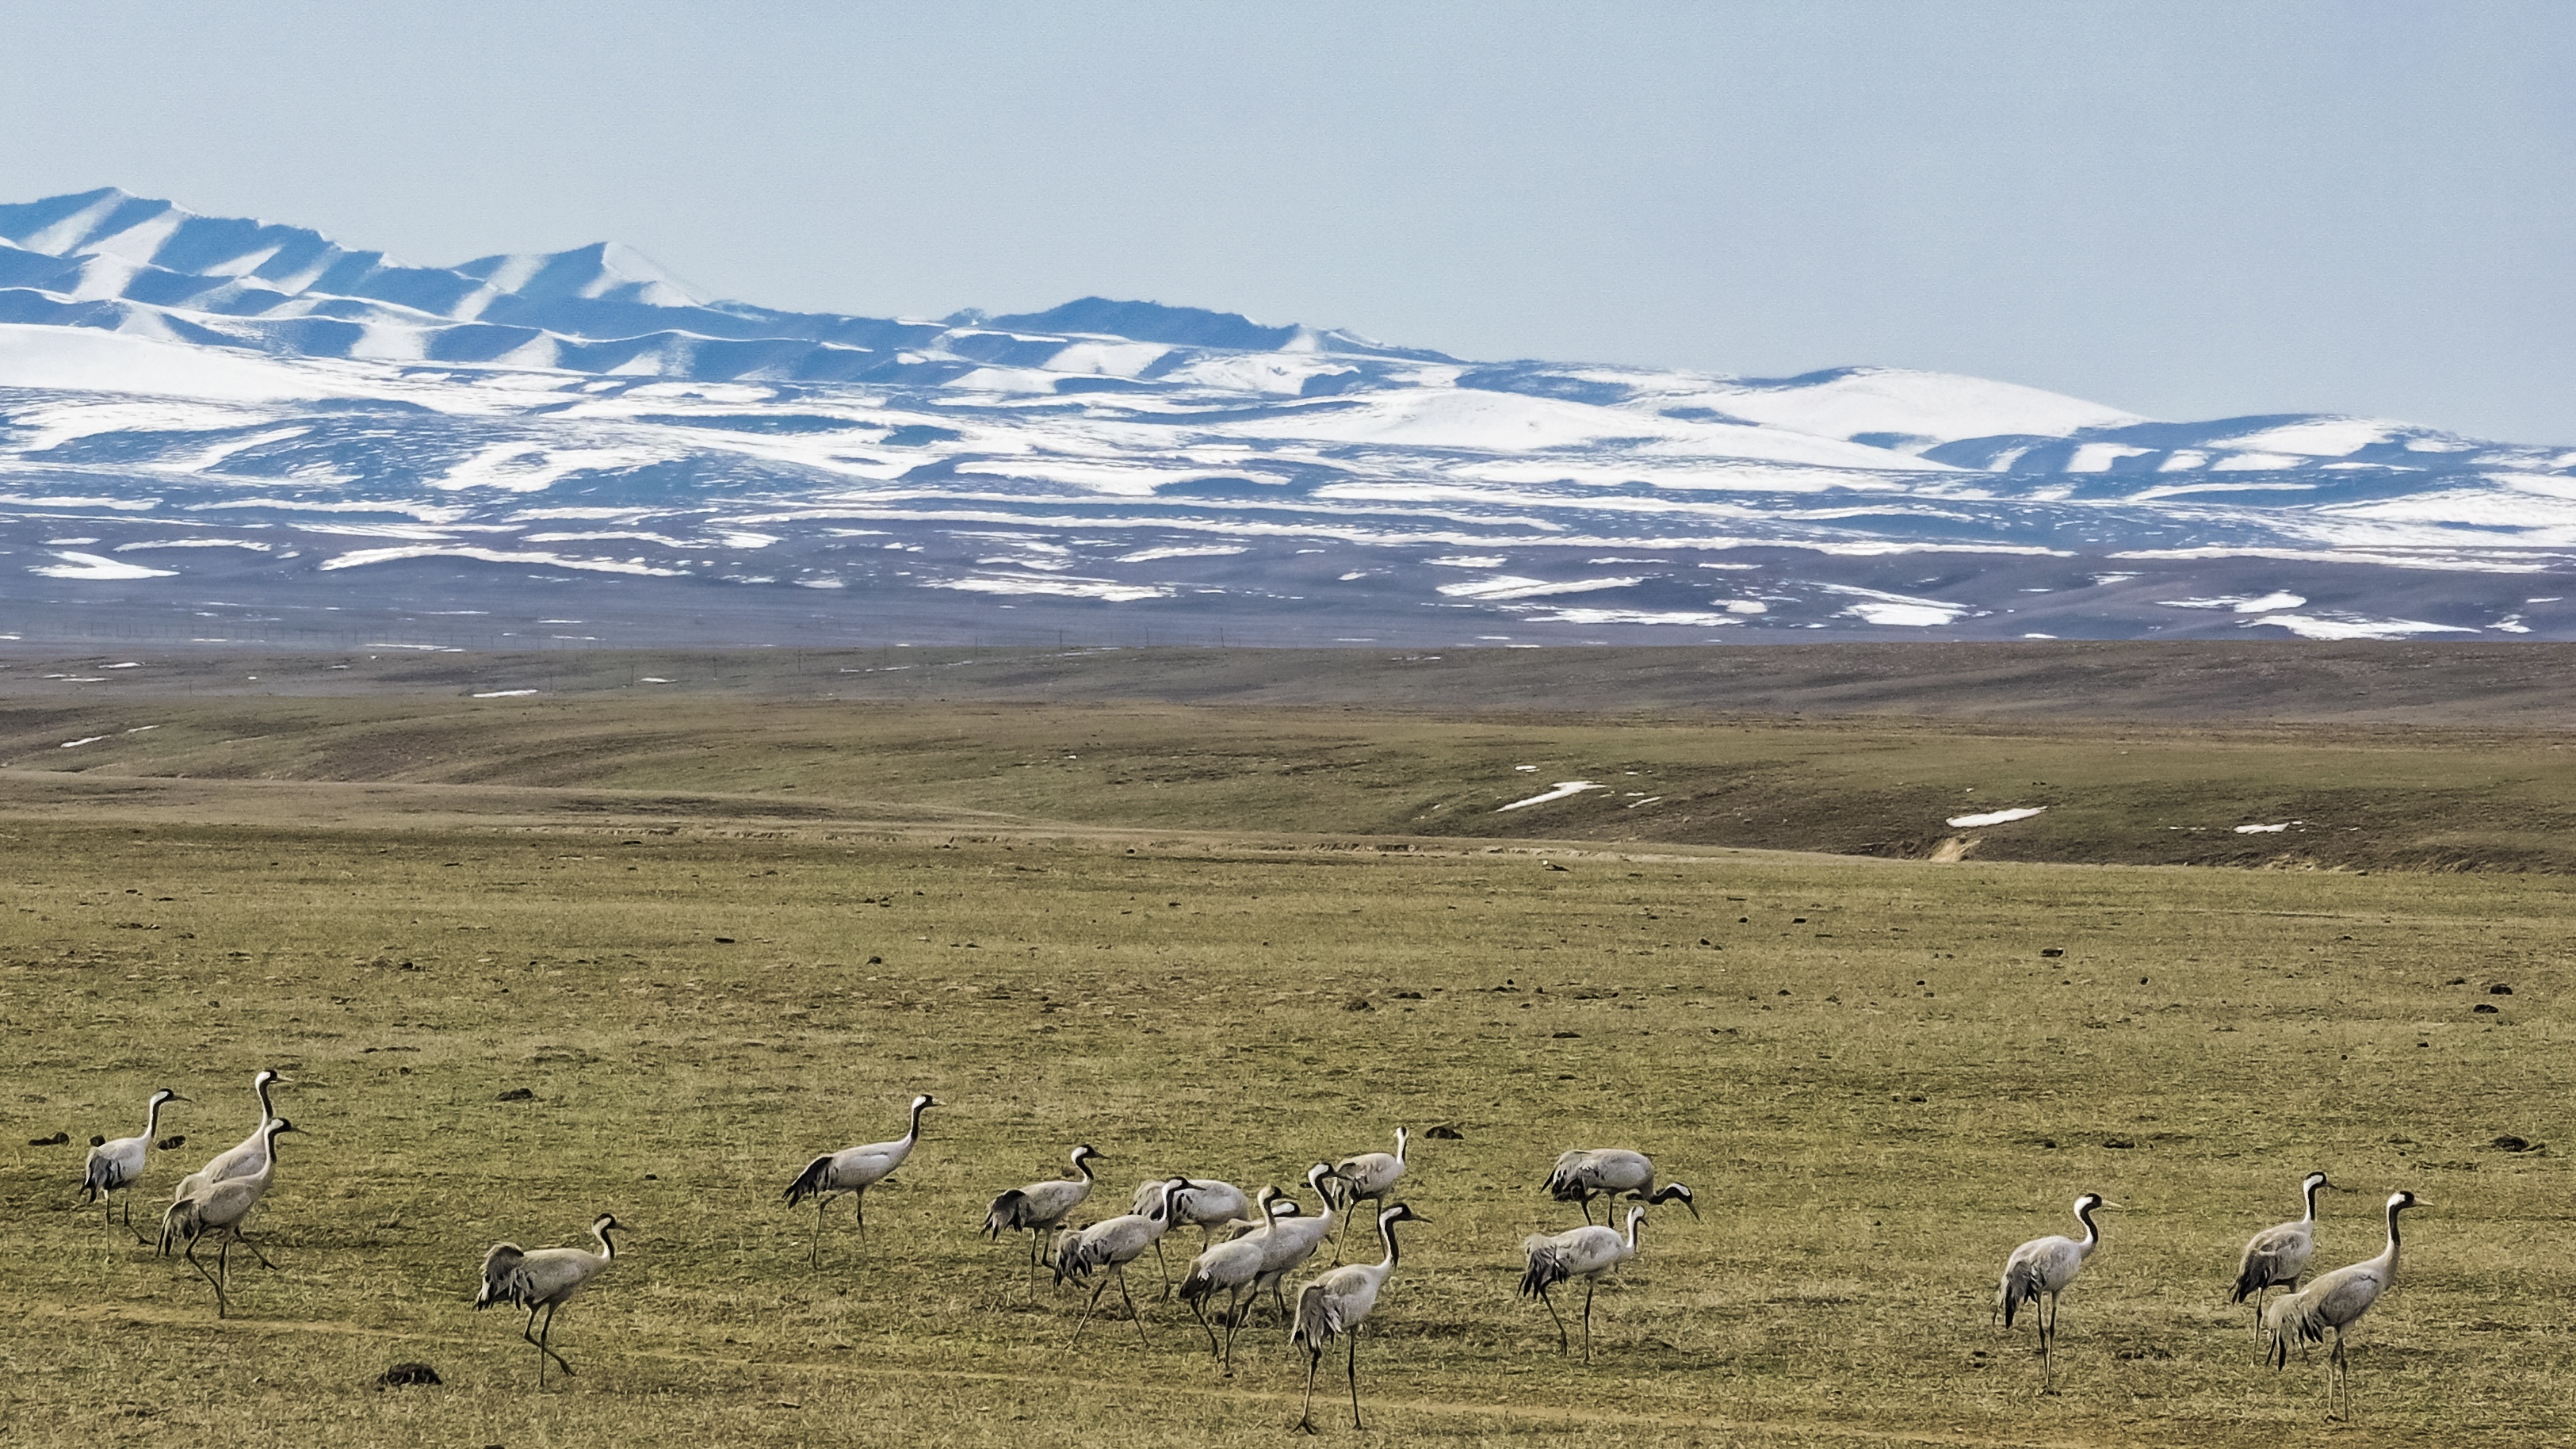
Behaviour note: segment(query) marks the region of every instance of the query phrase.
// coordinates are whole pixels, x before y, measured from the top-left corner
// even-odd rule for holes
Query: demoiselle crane
[[[550,1347],[551,1326],[557,1311],[614,1262],[616,1249],[610,1234],[625,1228],[612,1214],[601,1214],[589,1228],[599,1247],[597,1254],[572,1246],[526,1251],[511,1243],[495,1244],[484,1257],[482,1283],[473,1304],[477,1311],[500,1304],[518,1305],[528,1310],[522,1338],[540,1349],[540,1391],[544,1388],[546,1362],[550,1357],[567,1377],[575,1374],[572,1366]],[[536,1317],[540,1308],[546,1313],[543,1331],[537,1331]]]
[[[2288,1340],[2294,1335],[2306,1344],[2320,1343],[2330,1329],[2335,1340],[2328,1368],[2328,1413],[2331,1418],[2338,1388],[2348,1417],[2351,1404],[2345,1346],[2345,1333],[2394,1285],[2400,1254],[2399,1213],[2422,1204],[2409,1190],[2394,1192],[2386,1202],[2387,1239],[2383,1251],[2375,1258],[2321,1275],[2301,1291],[2274,1303],[2266,1317],[2271,1339],[2268,1356],[2277,1370],[2286,1362]]]
[[[2099,1244],[2100,1235],[2092,1215],[2098,1208],[2118,1206],[2089,1191],[2075,1200],[2073,1211],[2085,1230],[2081,1240],[2055,1234],[2025,1242],[2013,1250],[2002,1273],[1996,1307],[2005,1328],[2011,1329],[2019,1307],[2031,1304],[2042,1351],[2044,1380],[2053,1370],[2053,1344],[2057,1333],[2058,1300]]]
[[[1543,1185],[1554,1200],[1576,1202],[1581,1206],[1586,1224],[1590,1224],[1589,1205],[1595,1198],[1626,1199],[1651,1206],[1679,1200],[1695,1217],[1699,1217],[1691,1191],[1678,1183],[1656,1190],[1654,1165],[1646,1155],[1629,1149],[1572,1149],[1559,1156]]]
[[[2311,1172],[2300,1183],[2305,1212],[2301,1219],[2266,1228],[2253,1236],[2242,1252],[2239,1270],[2229,1301],[2234,1304],[2254,1298],[2257,1332],[2261,1331],[2265,1295],[2275,1286],[2297,1291],[2315,1253],[2316,1204],[2318,1191],[2333,1188],[2325,1172]]]
[[[1534,1235],[1523,1240],[1527,1266],[1519,1287],[1520,1296],[1538,1298],[1548,1309],[1560,1335],[1560,1354],[1570,1352],[1566,1331],[1550,1297],[1550,1289],[1579,1277],[1587,1284],[1582,1324],[1586,1335],[1586,1363],[1592,1359],[1591,1316],[1594,1292],[1600,1277],[1639,1252],[1639,1226],[1648,1214],[1645,1205],[1630,1207],[1625,1235],[1612,1227],[1591,1224],[1554,1235]]]
[[[919,1140],[923,1112],[938,1104],[933,1096],[921,1093],[912,1100],[907,1134],[896,1140],[853,1147],[812,1159],[785,1191],[784,1199],[792,1208],[809,1196],[818,1199],[817,1216],[809,1253],[809,1265],[819,1266],[819,1236],[825,1212],[834,1196],[846,1191],[854,1197],[854,1219],[864,1242],[864,1192],[891,1174],[906,1160]]]
[[[1030,1265],[1033,1275],[1042,1260],[1042,1244],[1062,1227],[1068,1216],[1090,1195],[1096,1179],[1091,1164],[1109,1160],[1088,1143],[1077,1146],[1070,1155],[1070,1162],[1079,1175],[1073,1179],[1046,1179],[1000,1193],[989,1205],[983,1232],[996,1241],[1003,1231],[1026,1231],[1030,1233]]]
[[[1356,1347],[1358,1334],[1400,1258],[1400,1246],[1391,1226],[1398,1221],[1428,1221],[1400,1202],[1377,1214],[1385,1255],[1378,1264],[1348,1264],[1332,1269],[1301,1287],[1290,1327],[1290,1343],[1308,1353],[1309,1365],[1298,1430],[1311,1434],[1318,1432],[1311,1420],[1311,1396],[1321,1358],[1337,1335],[1348,1339],[1346,1369],[1350,1388],[1354,1430],[1363,1428],[1356,1385]]]
[[[159,1110],[167,1103],[190,1100],[166,1087],[155,1091],[147,1102],[147,1119],[141,1135],[106,1141],[91,1149],[85,1161],[81,1187],[88,1200],[102,1204],[103,1222],[112,1221],[109,1194],[126,1191],[125,1222],[131,1231],[131,1191],[143,1174],[156,1133]]]
[[[1147,1341],[1142,1322],[1125,1282],[1125,1266],[1158,1241],[1173,1221],[1173,1204],[1188,1179],[1174,1177],[1159,1185],[1158,1199],[1149,1211],[1116,1216],[1059,1238],[1055,1262],[1058,1283],[1069,1277],[1081,1281],[1099,1275],[1067,1347],[1074,1347],[1107,1287],[1114,1280],[1143,1341]]]
[[[284,1118],[272,1118],[263,1125],[259,1168],[252,1174],[204,1184],[192,1193],[178,1198],[164,1214],[158,1249],[166,1255],[173,1242],[184,1242],[186,1260],[217,1289],[219,1318],[228,1317],[228,1249],[236,1240],[249,1247],[265,1266],[271,1266],[257,1247],[241,1231],[241,1223],[264,1198],[274,1179],[276,1138],[282,1134],[302,1131]],[[222,1234],[216,1273],[209,1274],[195,1255],[196,1244],[209,1232]]]

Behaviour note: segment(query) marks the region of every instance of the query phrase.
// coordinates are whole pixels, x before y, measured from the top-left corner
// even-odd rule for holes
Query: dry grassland
[[[1091,1141],[1113,1159],[1100,1205],[1159,1172],[1293,1185],[1307,1163],[1418,1133],[1407,1197],[1426,1217],[1360,1351],[1371,1442],[2192,1444],[2564,1441],[2571,1436],[2565,1124],[2576,901],[2558,874],[2225,870],[1830,858],[1687,843],[1366,836],[1427,801],[1369,781],[1419,769],[1461,802],[1551,740],[1513,725],[1379,722],[1336,770],[1210,769],[1145,807],[1143,760],[1191,756],[1324,759],[1310,721],[1090,713],[1121,757],[1064,761],[1063,719],[775,713],[689,724],[491,703],[387,706],[164,702],[117,768],[68,777],[25,770],[34,744],[84,721],[11,716],[19,768],[0,772],[0,1284],[0,1443],[463,1444],[1230,1443],[1284,1437],[1301,1371],[1265,1308],[1221,1378],[1185,1312],[1148,1302],[1149,1348],[1115,1320],[1066,1349],[1074,1299],[1025,1292],[1018,1248],[974,1236],[985,1200]],[[146,1214],[181,1170],[250,1130],[249,1074],[276,1065],[295,1122],[264,1217],[275,1273],[236,1260],[232,1320],[189,1273],[71,1207],[84,1139],[131,1132],[153,1087],[189,1093],[162,1126],[190,1140],[151,1169]],[[2358,1424],[2323,1430],[2317,1365],[2269,1371],[2225,1290],[2244,1236],[2288,1215],[2311,1166],[2368,1192],[2327,1199],[2321,1264],[2378,1251],[2377,1196],[2417,1190],[2405,1280],[2355,1337]],[[1600,1310],[1598,1362],[1560,1360],[1543,1311],[1513,1299],[1520,1237],[1576,1221],[1535,1189],[1557,1150],[1633,1144],[1697,1191],[1705,1222],[1666,1209]],[[582,1372],[541,1396],[514,1320],[467,1308],[486,1245],[573,1243],[599,1210],[632,1224],[627,1258],[560,1319],[555,1342]],[[2057,1393],[2042,1396],[2030,1338],[1987,1327],[1996,1268],[2089,1188],[2126,1205],[2066,1306]],[[819,1273],[779,1190],[815,1151],[896,1135],[913,1091],[939,1095],[921,1150],[872,1201],[865,1249],[836,1214]],[[1618,769],[1682,768],[1686,745],[1602,727],[1556,744]],[[2351,767],[2283,740],[2247,772],[2330,782]],[[443,1388],[370,1388],[404,1359],[434,1363]],[[2058,738],[2046,777],[2104,752]]]

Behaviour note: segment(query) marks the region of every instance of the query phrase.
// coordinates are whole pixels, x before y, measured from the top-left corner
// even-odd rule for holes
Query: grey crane
[[[1552,1288],[1579,1277],[1586,1283],[1583,1325],[1586,1337],[1586,1363],[1591,1361],[1593,1348],[1590,1324],[1594,1292],[1600,1277],[1640,1251],[1639,1226],[1648,1214],[1645,1205],[1630,1207],[1625,1236],[1612,1227],[1590,1224],[1553,1235],[1533,1235],[1523,1240],[1527,1266],[1519,1287],[1520,1296],[1538,1298],[1548,1309],[1560,1335],[1560,1354],[1570,1352],[1566,1331],[1549,1295]]]
[[[560,1307],[578,1295],[590,1281],[610,1267],[617,1254],[610,1233],[626,1229],[612,1214],[600,1214],[589,1227],[600,1248],[596,1254],[577,1247],[557,1247],[528,1251],[508,1242],[491,1247],[484,1258],[482,1283],[474,1301],[476,1311],[503,1303],[524,1307],[528,1313],[522,1338],[540,1349],[540,1391],[544,1388],[546,1362],[550,1357],[567,1377],[575,1374],[572,1365],[550,1347],[551,1326]],[[543,1331],[537,1331],[537,1313],[542,1308],[546,1316]]]
[[[1386,1198],[1407,1170],[1408,1130],[1398,1126],[1395,1135],[1396,1144],[1394,1152],[1370,1152],[1346,1158],[1333,1166],[1333,1174],[1340,1184],[1338,1206],[1347,1214],[1363,1202],[1371,1202],[1380,1208],[1384,1208]]]
[[[276,1138],[282,1134],[302,1131],[284,1118],[272,1118],[263,1125],[259,1168],[252,1174],[209,1183],[178,1199],[164,1213],[158,1250],[166,1255],[174,1242],[184,1242],[184,1255],[191,1266],[217,1290],[219,1318],[228,1317],[228,1249],[236,1240],[249,1247],[264,1266],[273,1266],[241,1230],[241,1223],[264,1198],[274,1179]],[[210,1275],[195,1255],[198,1242],[209,1233],[222,1234],[216,1271]]]
[[[182,1179],[174,1193],[174,1199],[187,1196],[211,1183],[254,1175],[263,1169],[268,1148],[264,1125],[276,1119],[270,1089],[283,1081],[274,1069],[263,1069],[255,1074],[252,1085],[261,1111],[259,1126],[242,1142],[218,1154],[195,1172]]]
[[[1678,1200],[1697,1218],[1698,1214],[1691,1191],[1678,1183],[1656,1190],[1654,1163],[1644,1154],[1628,1149],[1572,1149],[1559,1156],[1543,1186],[1556,1201],[1574,1201],[1581,1206],[1586,1224],[1590,1224],[1589,1205],[1595,1198],[1626,1199],[1651,1205]]]
[[[1336,1267],[1301,1287],[1290,1329],[1290,1345],[1306,1350],[1309,1365],[1298,1430],[1311,1434],[1318,1433],[1311,1419],[1311,1397],[1321,1358],[1337,1335],[1348,1337],[1346,1364],[1355,1430],[1363,1428],[1356,1384],[1356,1346],[1359,1332],[1400,1259],[1400,1246],[1391,1226],[1398,1221],[1429,1222],[1400,1202],[1381,1211],[1377,1217],[1385,1255],[1378,1264],[1348,1264]]]
[[[1169,1210],[1171,1225],[1200,1227],[1203,1247],[1212,1241],[1213,1230],[1246,1213],[1251,1201],[1240,1188],[1224,1181],[1183,1176],[1177,1180],[1184,1185],[1174,1196]],[[1167,1179],[1157,1178],[1141,1182],[1131,1198],[1131,1214],[1146,1214],[1158,1201]],[[1173,1287],[1167,1259],[1158,1238],[1155,1247],[1163,1281],[1163,1294],[1168,1297]]]
[[[920,1138],[923,1111],[939,1104],[930,1094],[919,1094],[912,1100],[907,1134],[896,1140],[853,1147],[813,1158],[784,1192],[784,1199],[792,1208],[809,1196],[818,1199],[817,1216],[809,1253],[809,1265],[819,1266],[819,1235],[827,1205],[838,1193],[849,1192],[854,1198],[854,1219],[864,1242],[864,1191],[888,1176],[905,1161]]]
[[[1260,1234],[1265,1247],[1261,1272],[1254,1285],[1255,1296],[1264,1288],[1271,1292],[1284,1322],[1291,1317],[1281,1287],[1286,1275],[1309,1260],[1336,1226],[1335,1208],[1328,1185],[1333,1179],[1333,1167],[1320,1161],[1309,1168],[1306,1179],[1322,1201],[1323,1209],[1317,1216],[1307,1217],[1292,1199],[1277,1199],[1274,1214]]]
[[[2254,1235],[2243,1250],[2238,1275],[2228,1301],[2239,1304],[2252,1297],[2256,1302],[2255,1319],[2258,1334],[2263,1323],[2264,1297],[2272,1287],[2283,1287],[2296,1292],[2314,1256],[2317,1192],[2335,1188],[2323,1171],[2308,1173],[2300,1185],[2305,1211],[2301,1219],[2267,1228]]]
[[[1192,1312],[1208,1335],[1212,1356],[1219,1353],[1218,1338],[1205,1317],[1204,1304],[1220,1292],[1229,1296],[1224,1314],[1226,1329],[1222,1352],[1224,1372],[1231,1376],[1231,1344],[1240,1321],[1246,1296],[1254,1291],[1261,1276],[1269,1234],[1276,1226],[1276,1212],[1282,1196],[1277,1187],[1264,1185],[1256,1196],[1263,1215],[1263,1226],[1253,1232],[1208,1247],[1188,1266],[1176,1294]]]
[[[2053,1345],[2056,1337],[2059,1295],[2070,1285],[2101,1240],[2092,1214],[2103,1207],[2117,1207],[2095,1193],[2087,1192],[2076,1198],[2073,1210],[2085,1232],[2080,1240],[2055,1234],[2025,1242],[2013,1250],[2002,1273],[1996,1309],[2006,1330],[2012,1327],[2018,1308],[2031,1304],[2042,1350],[2044,1381],[2053,1370]]]
[[[2394,1285],[2400,1254],[2399,1213],[2424,1204],[2412,1192],[2400,1190],[2386,1200],[2387,1241],[2382,1252],[2374,1258],[2321,1275],[2302,1290],[2274,1303],[2265,1318],[2271,1341],[2267,1355],[2276,1370],[2285,1364],[2289,1339],[2295,1335],[2303,1344],[2319,1343],[2330,1329],[2335,1343],[2328,1366],[2328,1414],[2332,1418],[2338,1389],[2348,1418],[2351,1404],[2345,1346],[2345,1333]]]
[[[1043,1180],[1003,1192],[990,1203],[983,1232],[996,1242],[1003,1231],[1026,1231],[1030,1233],[1030,1265],[1033,1275],[1042,1260],[1041,1246],[1061,1229],[1069,1215],[1090,1195],[1096,1179],[1091,1164],[1109,1160],[1088,1143],[1078,1145],[1069,1156],[1078,1178]]]
[[[166,1103],[190,1100],[166,1087],[153,1092],[147,1103],[147,1119],[141,1135],[107,1141],[91,1149],[86,1158],[81,1188],[88,1200],[102,1205],[103,1222],[112,1221],[109,1194],[126,1190],[125,1221],[131,1231],[131,1191],[140,1179],[146,1165],[148,1152],[156,1136],[159,1111]]]
[[[1098,1275],[1067,1347],[1075,1346],[1107,1287],[1114,1280],[1143,1341],[1147,1341],[1141,1318],[1125,1283],[1125,1267],[1151,1245],[1157,1243],[1174,1219],[1174,1202],[1189,1180],[1175,1177],[1158,1184],[1158,1199],[1149,1210],[1112,1217],[1059,1239],[1055,1261],[1058,1284],[1068,1277],[1083,1281]]]

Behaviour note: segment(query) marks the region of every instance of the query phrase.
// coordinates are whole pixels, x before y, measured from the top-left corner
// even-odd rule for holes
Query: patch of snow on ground
[[[2470,633],[2473,629],[2400,619],[2374,619],[2359,615],[2339,614],[2317,616],[2283,613],[2248,621],[2248,627],[2269,625],[2281,627],[2302,638],[2321,640],[2397,639],[2416,635],[2449,632]]]
[[[1496,813],[1516,810],[1569,797],[1587,791],[1604,788],[1594,782],[1584,781],[1557,782],[1548,792],[1499,806]]]
[[[1642,576],[1616,576],[1585,580],[1553,582],[1511,575],[1499,575],[1486,579],[1438,586],[1437,592],[1450,597],[1489,601],[1509,600],[1553,595],[1585,593],[1631,587],[1644,581]]]
[[[116,545],[112,551],[119,553],[134,551],[188,548],[235,548],[259,552],[272,552],[275,546],[266,542],[221,538],[177,539],[140,541]]]
[[[1945,823],[1951,828],[1976,828],[2002,824],[2032,817],[2044,812],[2048,806],[2015,808],[1999,811],[1948,818]]]
[[[1248,551],[1245,546],[1231,545],[1210,545],[1206,546],[1168,546],[1143,549],[1118,556],[1118,561],[1132,563],[1174,558],[1217,557],[1239,555]]]
[[[101,741],[111,737],[102,735],[83,738],[62,742],[59,748],[74,748]]]
[[[2302,607],[2308,602],[2305,597],[2285,591],[2276,591],[2262,596],[2225,596],[2206,598],[2157,601],[2160,606],[2205,610],[2227,609],[2237,613],[2264,613]]]
[[[541,692],[531,688],[475,692],[471,697],[480,699],[530,696]]]
[[[1177,591],[1165,586],[1125,584],[1107,580],[1059,577],[1019,577],[987,576],[925,582],[925,587],[977,593],[1099,599],[1108,602],[1126,602],[1173,597]]]
[[[2244,834],[2269,833],[2277,833],[2285,831],[2292,826],[2304,823],[2294,820],[2286,822],[2269,824],[2249,824],[2233,827],[2233,833]]]
[[[1428,566],[1474,569],[1498,568],[1506,562],[1505,556],[1489,555],[1452,555],[1427,559],[1423,561]]]
[[[450,544],[428,544],[416,546],[365,550],[339,555],[320,563],[319,570],[330,571],[414,559],[445,557],[471,559],[490,563],[532,565],[587,571],[663,577],[685,576],[682,570],[649,566],[633,560],[575,559],[547,552],[506,550]]]
[[[175,576],[176,570],[151,568],[79,551],[61,551],[56,554],[64,563],[33,566],[31,572],[53,578],[86,581],[113,581]]]
[[[1530,616],[1533,622],[1565,623],[1583,625],[1680,625],[1706,627],[1735,625],[1741,621],[1729,614],[1699,611],[1648,611],[1566,607]]]

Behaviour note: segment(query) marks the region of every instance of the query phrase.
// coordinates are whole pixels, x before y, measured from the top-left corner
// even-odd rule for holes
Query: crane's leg
[[[1162,1296],[1167,1298],[1171,1295],[1172,1284],[1168,1268],[1168,1262],[1159,1235],[1154,1240],[1154,1247],[1157,1254],[1162,1280]]]
[[[1311,1421],[1311,1399],[1320,1362],[1321,1350],[1308,1345],[1309,1366],[1301,1408],[1301,1418],[1294,1430],[1311,1435],[1320,1433]]]
[[[232,1232],[232,1240],[240,1242],[251,1250],[263,1267],[274,1271],[275,1265],[267,1259],[257,1244],[237,1227]]]
[[[207,1273],[204,1267],[194,1254],[197,1239],[192,1236],[186,1242],[184,1255],[191,1266],[215,1288],[218,1297],[219,1319],[226,1317],[228,1310],[224,1286],[214,1275]]]
[[[545,1324],[540,1332],[539,1345],[542,1353],[552,1358],[565,1376],[574,1376],[574,1369],[562,1356],[550,1349],[551,1325],[556,1312],[556,1305],[550,1304],[546,1307]]]
[[[538,1341],[535,1335],[536,1317],[538,1309],[537,1304],[531,1303],[526,1306],[526,1318],[523,1324],[523,1340],[536,1347]],[[540,1391],[544,1386],[546,1363],[545,1357],[541,1350],[540,1365]]]
[[[819,1238],[830,1195],[826,1193],[818,1196],[818,1207],[813,1234],[809,1242],[809,1267],[819,1267]]]
[[[1579,1197],[1579,1203],[1586,1226],[1591,1225],[1589,1210],[1593,1194],[1587,1190]]]
[[[1586,1357],[1587,1364],[1591,1363],[1593,1352],[1593,1342],[1590,1324],[1596,1280],[1592,1278],[1586,1278],[1586,1297],[1583,1316],[1583,1326],[1585,1331],[1587,1348]]]
[[[1349,1334],[1346,1365],[1351,1397],[1353,1416],[1354,1431],[1363,1430],[1356,1384],[1356,1347],[1360,1334],[1359,1325],[1354,1324]]]
[[[1188,1304],[1195,1318],[1207,1335],[1212,1357],[1219,1353],[1219,1345],[1213,1326],[1206,1320],[1200,1302],[1196,1300],[1188,1300]]]
[[[2329,1417],[2334,1417],[2335,1393],[2340,1390],[2343,1407],[2342,1417],[2349,1419],[2351,1407],[2347,1364],[2343,1333],[2339,1326],[2329,1365]]]
[[[1150,1343],[1143,1326],[1140,1313],[1134,1304],[1127,1287],[1124,1276],[1124,1264],[1115,1269],[1116,1280],[1123,1300],[1129,1309],[1131,1317],[1139,1333],[1140,1341],[1150,1348]]]
[[[1104,1275],[1095,1284],[1087,1299],[1084,1311],[1078,1318],[1076,1328],[1067,1346],[1068,1350],[1077,1345],[1082,1332],[1089,1318],[1109,1285],[1109,1279]]]
[[[1222,1360],[1224,1373],[1231,1377],[1231,1347],[1233,1339],[1249,1306],[1250,1296],[1246,1291],[1238,1289],[1229,1305]]]
[[[865,1240],[864,1205],[864,1186],[854,1191],[854,1215],[859,1237],[863,1247]]]
[[[1570,1353],[1570,1343],[1560,1315],[1554,1307],[1548,1289],[1541,1288],[1538,1295],[1550,1314],[1560,1336],[1560,1355],[1564,1356]]]

